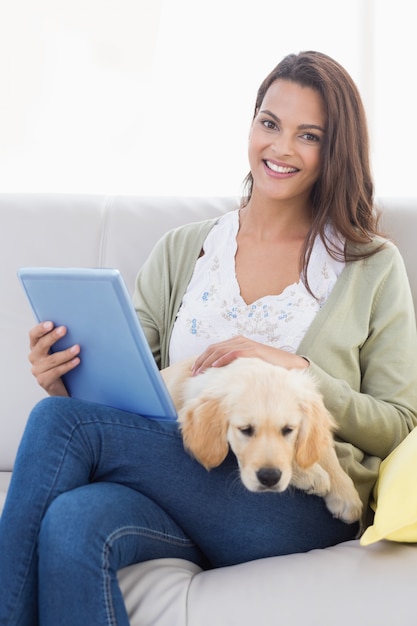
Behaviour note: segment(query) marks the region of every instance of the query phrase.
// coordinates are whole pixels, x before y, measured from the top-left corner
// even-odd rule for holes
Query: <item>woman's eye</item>
[[[318,142],[320,141],[320,137],[317,135],[310,133],[306,133],[302,135],[303,138],[310,142]]]
[[[277,128],[276,124],[272,121],[267,119],[268,120],[263,120],[262,123],[265,128],[269,130],[273,130]]]

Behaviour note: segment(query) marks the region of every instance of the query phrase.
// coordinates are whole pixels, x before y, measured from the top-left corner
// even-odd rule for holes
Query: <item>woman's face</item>
[[[270,199],[283,200],[298,200],[308,203],[313,185],[319,178],[321,146],[325,131],[326,118],[320,94],[312,89],[287,80],[278,79],[270,86],[252,123],[249,138],[249,160],[253,181],[253,197],[260,194]]]

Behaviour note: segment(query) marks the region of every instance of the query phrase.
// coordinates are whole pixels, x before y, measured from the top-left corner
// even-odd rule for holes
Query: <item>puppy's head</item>
[[[284,491],[291,481],[293,463],[305,469],[318,461],[324,447],[330,444],[334,422],[324,406],[311,377],[305,372],[284,369],[253,358],[242,358],[234,361],[226,367],[209,369],[202,375],[190,380],[186,389],[187,398],[179,416],[185,447],[208,469],[219,465],[226,456],[230,445],[238,460],[242,482],[250,491]]]

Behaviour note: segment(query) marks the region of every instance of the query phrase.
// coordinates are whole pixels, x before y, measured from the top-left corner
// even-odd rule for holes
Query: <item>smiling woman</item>
[[[413,118],[417,95],[407,78],[414,72],[408,46],[414,37],[409,0],[398,0],[393,15],[390,3],[354,1],[336,4],[333,0],[298,0],[296,27],[287,28],[295,19],[285,3],[273,0],[243,3],[237,0],[196,3],[192,0],[75,0],[69,3],[64,0],[18,0],[0,3],[0,79],[2,86],[0,126],[0,191],[41,191],[200,195],[238,195],[247,166],[245,139],[250,112],[246,104],[273,60],[290,52],[311,49],[321,50],[342,61],[353,76],[363,96],[370,121],[376,189],[379,195],[412,195],[414,170],[408,151],[406,120]],[[396,133],[386,132],[386,121],[397,108],[401,92],[401,114],[395,122]],[[390,77],[390,89],[386,89],[387,73]]]
[[[417,424],[417,338],[413,303],[403,260],[397,247],[379,233],[374,207],[363,105],[354,83],[342,65],[322,52],[310,51],[285,56],[268,75],[257,94],[249,142],[251,185],[241,204],[215,218],[189,223],[169,231],[157,242],[138,271],[133,300],[147,340],[159,369],[168,369],[192,355],[189,379],[205,388],[197,399],[204,412],[214,406],[215,396],[225,399],[229,423],[213,429],[216,437],[228,430],[221,457],[210,472],[185,449],[179,421],[154,419],[69,397],[62,377],[83,365],[83,347],[78,343],[53,351],[68,329],[44,320],[29,330],[31,372],[48,395],[31,410],[13,468],[13,475],[0,521],[0,623],[10,626],[68,626],[114,624],[128,626],[129,617],[116,574],[121,568],[153,559],[174,557],[211,569],[269,557],[306,552],[355,539],[370,522],[369,501],[381,462]],[[279,488],[292,480],[290,459],[307,468],[316,462],[335,475],[316,445],[320,440],[320,416],[330,426],[326,407],[337,426],[337,437],[329,450],[341,461],[338,470],[350,492],[332,489],[332,479],[312,493],[297,482],[291,491]],[[285,420],[263,430],[273,412],[263,366],[274,375],[282,370],[301,381],[301,398],[291,392],[281,408]],[[322,400],[303,395],[310,373]],[[289,443],[294,444],[285,464],[271,461]],[[262,361],[256,378],[245,368],[256,358]],[[227,374],[240,361],[246,374],[239,369],[233,386]],[[274,376],[271,384],[282,401],[286,397]],[[264,432],[262,452],[258,457],[257,434]],[[356,505],[346,511],[343,505],[353,494]],[[267,163],[290,170],[286,173],[275,172]],[[158,159],[159,174],[170,160]],[[248,465],[241,457],[251,448]],[[156,142],[163,156],[168,146]]]

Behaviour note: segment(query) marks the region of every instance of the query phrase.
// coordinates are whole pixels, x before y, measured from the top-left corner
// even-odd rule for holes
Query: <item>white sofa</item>
[[[413,624],[417,621],[415,596],[417,569],[417,547],[412,544],[380,542],[364,548],[355,540],[332,548],[283,557],[272,558],[203,573],[195,565],[179,560],[159,560],[127,568],[119,574],[133,626],[277,626],[331,626]],[[0,508],[6,492],[18,444],[30,409],[43,394],[32,377],[27,359],[28,347],[28,330],[35,322],[16,277],[18,267],[28,265],[118,267],[132,291],[136,273],[154,243],[166,230],[184,223],[220,214],[236,205],[238,200],[231,198],[186,198],[33,194],[0,194],[0,383],[1,387],[0,440]],[[414,296],[417,304],[417,199],[388,199],[382,202],[384,226],[398,244],[406,262]]]

